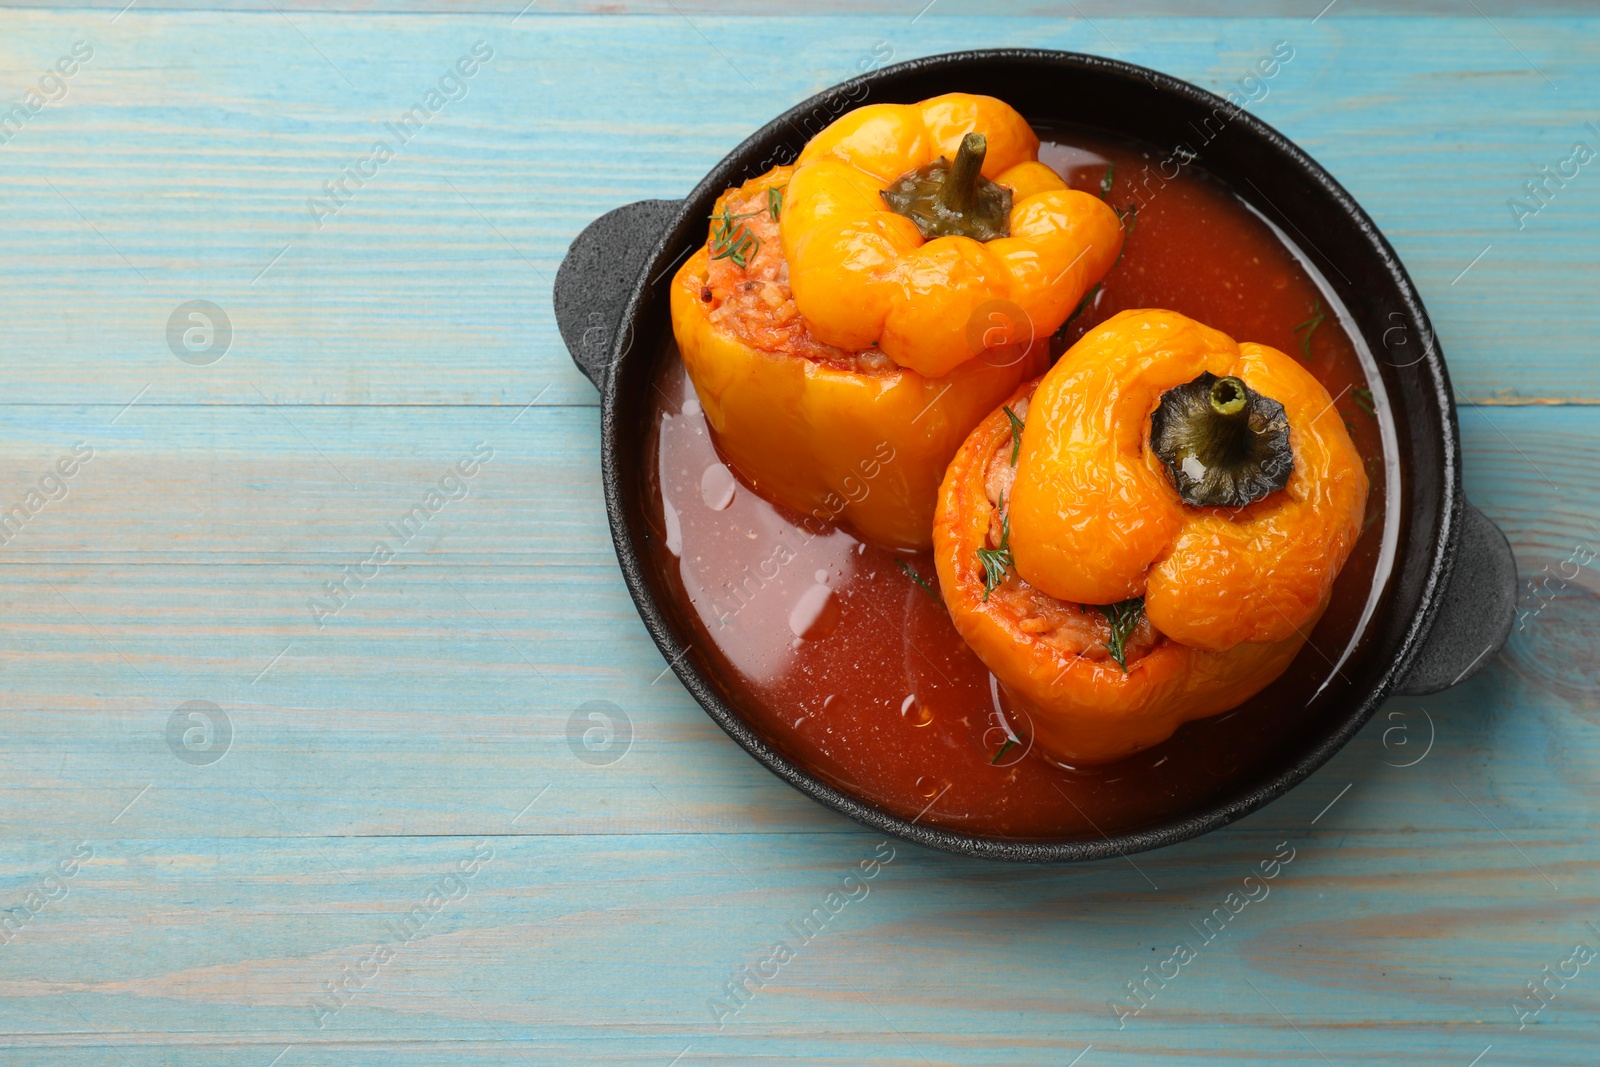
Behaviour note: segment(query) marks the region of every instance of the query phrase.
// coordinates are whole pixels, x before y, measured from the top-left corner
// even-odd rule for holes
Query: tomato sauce
[[[967,833],[1026,839],[1062,839],[1137,829],[1238,791],[1299,738],[1337,686],[1338,666],[1356,649],[1382,591],[1398,534],[1393,438],[1381,385],[1366,351],[1310,262],[1274,227],[1192,165],[1167,179],[1155,150],[1076,129],[1046,136],[1039,156],[1075,188],[1099,195],[1110,173],[1108,200],[1131,225],[1122,258],[1057,338],[1057,352],[1121,309],[1160,307],[1183,313],[1245,341],[1264,343],[1301,358],[1335,398],[1372,479],[1365,529],[1336,584],[1332,604],[1289,673],[1257,697],[1226,714],[1186,725],[1169,741],[1113,765],[1074,768],[1057,765],[1030,748],[1027,718],[1010,707],[994,678],[956,633],[939,598],[931,553],[892,553],[768,503],[743,484],[720,458],[681,364],[674,354],[659,368],[651,452],[640,459],[653,474],[648,557],[696,628],[696,656],[729,691],[746,720],[791,759],[839,788],[903,818]]]

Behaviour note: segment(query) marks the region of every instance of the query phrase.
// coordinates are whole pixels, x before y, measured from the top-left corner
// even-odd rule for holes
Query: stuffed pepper
[[[1231,709],[1263,689],[1287,669],[1327,606],[1333,584],[1361,529],[1369,485],[1362,461],[1327,391],[1300,363],[1273,348],[1243,343],[1171,311],[1122,312],[1082,338],[1041,380],[1022,387],[974,431],[957,454],[943,482],[934,533],[936,563],[944,597],[959,632],[1030,717],[1037,750],[1070,765],[1113,761],[1163,741],[1184,722]]]
[[[1097,197],[1072,190],[1037,157],[1039,138],[1016,111],[994,98],[953,93],[912,105],[875,104],[847,113],[809,142],[794,165],[778,167],[723,194],[715,204],[707,242],[678,271],[671,290],[672,322],[679,349],[719,448],[736,472],[770,500],[888,547],[927,548],[938,489],[945,467],[970,430],[1023,381],[1045,370],[1049,338],[1117,259],[1124,234],[1116,213]]]

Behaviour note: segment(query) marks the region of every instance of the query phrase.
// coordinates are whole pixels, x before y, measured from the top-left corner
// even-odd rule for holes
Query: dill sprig
[[[1003,405],[1002,409],[1010,424],[1013,437],[1013,446],[1009,464],[1015,468],[1018,459],[1022,434],[1025,423],[1007,406]]]
[[[1001,757],[1012,747],[1016,744],[1016,740],[1009,737],[990,761],[991,766],[996,765]]]
[[[1094,299],[1102,287],[1098,282],[1085,293],[1077,307],[1069,317],[1064,325],[1069,324],[1075,320],[1089,305]]]
[[[759,250],[761,242],[740,220],[760,215],[760,211],[734,214],[726,207],[721,214],[712,216],[713,222],[710,237],[711,259],[729,258],[742,269],[746,269]]]
[[[1127,673],[1126,656],[1126,643],[1144,616],[1143,598],[1135,598],[1097,608],[1107,619],[1111,631],[1110,638],[1105,646],[1112,659]]]
[[[787,185],[769,186],[766,191],[767,201],[767,209],[773,222],[778,221],[783,201],[783,191]]]
[[[1352,397],[1355,403],[1368,415],[1375,418],[1375,409],[1373,401],[1373,395],[1369,389],[1352,389]]]
[[[1312,336],[1316,330],[1326,319],[1326,315],[1317,299],[1314,304],[1311,316],[1305,321],[1293,328],[1292,332],[1300,336],[1301,347],[1304,360],[1308,361],[1311,357],[1310,346]]]
[[[902,560],[896,558],[895,563],[903,571],[931,598],[937,603],[942,603],[940,596],[924,578],[914,569]]]
[[[1002,536],[999,546],[993,549],[981,548],[976,550],[976,558],[985,571],[984,595],[982,599],[986,603],[992,591],[1005,581],[1006,571],[1014,567],[1014,559],[1009,544],[1009,513],[1004,511],[1004,498],[999,501],[998,507],[1002,510]]]
[[[1122,224],[1126,235],[1131,235],[1137,225],[1138,217],[1138,204],[1130,203],[1127,207],[1118,212],[1119,220]]]
[[[1100,184],[1100,195],[1103,200],[1107,200],[1114,183],[1114,164],[1108,164],[1107,168]]]

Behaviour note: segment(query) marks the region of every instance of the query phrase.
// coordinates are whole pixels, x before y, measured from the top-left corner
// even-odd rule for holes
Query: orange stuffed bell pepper
[[[1115,212],[1098,198],[1071,189],[1037,157],[1038,139],[1018,113],[994,98],[953,93],[914,105],[870,105],[844,115],[810,141],[797,160],[728,191],[716,202],[708,242],[681,267],[671,289],[672,322],[679,350],[718,445],[731,467],[768,499],[890,548],[926,548],[943,470],[969,431],[1022,381],[1040,374],[1048,362],[1048,339],[1120,253],[1123,232]]]
[[[1369,486],[1363,464],[1326,390],[1296,360],[1263,345],[1241,343],[1173,311],[1124,311],[1082,338],[1037,384],[1026,385],[976,429],[952,462],[942,487],[934,535],[939,581],[956,628],[1031,719],[1036,748],[1067,765],[1111,761],[1159,743],[1185,722],[1231,709],[1265,687],[1289,666],[1328,604],[1333,583],[1360,531]]]

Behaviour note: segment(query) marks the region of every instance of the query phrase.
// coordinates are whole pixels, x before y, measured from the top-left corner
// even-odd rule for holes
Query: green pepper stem
[[[950,167],[938,195],[940,203],[949,211],[964,214],[972,210],[976,203],[981,170],[986,153],[986,136],[975,132],[966,134]]]

